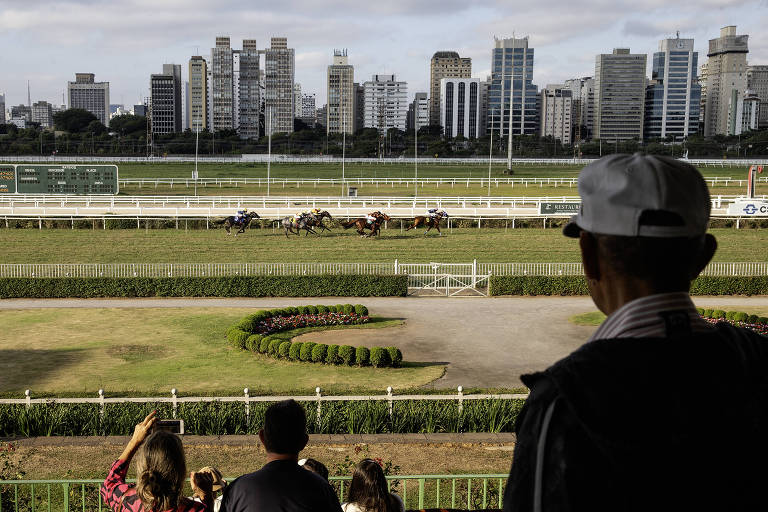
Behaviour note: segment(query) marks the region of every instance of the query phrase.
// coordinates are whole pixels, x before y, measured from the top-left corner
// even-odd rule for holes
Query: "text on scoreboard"
[[[0,166],[0,193],[4,192],[3,183],[10,188],[4,191],[31,194],[118,194],[118,168],[114,165],[40,165],[17,164],[12,166]],[[14,181],[15,190],[10,190],[11,186],[5,180]]]

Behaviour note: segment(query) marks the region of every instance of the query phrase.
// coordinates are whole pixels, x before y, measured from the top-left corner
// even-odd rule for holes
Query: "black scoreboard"
[[[15,164],[13,165],[0,165],[0,193],[41,194],[77,194],[81,195],[96,194],[118,194],[118,168],[114,165],[72,165],[68,164],[54,165]]]

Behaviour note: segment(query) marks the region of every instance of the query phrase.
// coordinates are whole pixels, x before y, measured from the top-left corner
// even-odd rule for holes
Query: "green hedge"
[[[407,292],[407,275],[317,275],[313,276],[245,276],[223,277],[119,278],[0,278],[0,298],[71,298],[114,297],[306,297],[333,296],[405,296]]]
[[[564,296],[585,295],[589,294],[586,282],[583,276],[500,276],[491,275],[489,286],[489,295],[497,296],[502,295],[559,295]],[[744,277],[722,277],[702,276],[693,281],[691,288],[691,295],[761,295],[768,294],[768,276]]]

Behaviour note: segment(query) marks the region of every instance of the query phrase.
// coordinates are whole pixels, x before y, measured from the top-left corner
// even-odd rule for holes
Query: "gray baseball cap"
[[[708,226],[711,204],[707,185],[698,170],[686,163],[672,158],[636,153],[632,155],[618,154],[604,157],[586,166],[579,175],[578,187],[582,202],[579,212],[562,231],[568,237],[578,237],[581,230],[598,234],[637,237],[693,237],[705,234]]]

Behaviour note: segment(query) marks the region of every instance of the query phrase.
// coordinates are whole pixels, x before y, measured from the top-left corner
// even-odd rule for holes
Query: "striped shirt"
[[[691,333],[703,333],[710,332],[714,327],[700,317],[688,293],[684,292],[673,292],[647,296],[636,299],[625,304],[606,318],[589,340],[617,338],[642,338],[667,337],[667,319],[664,314],[675,312],[688,317]]]

